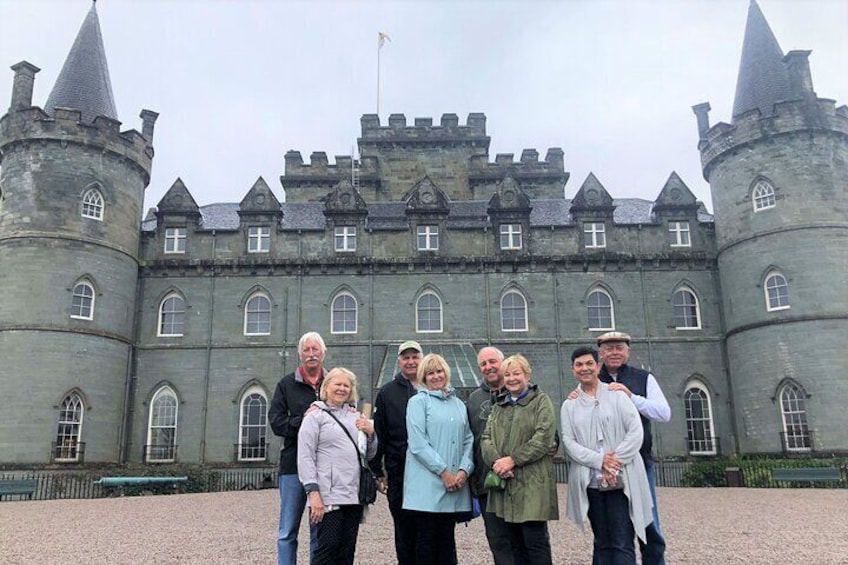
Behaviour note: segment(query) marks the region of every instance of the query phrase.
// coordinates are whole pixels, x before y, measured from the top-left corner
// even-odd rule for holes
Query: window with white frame
[[[688,221],[671,221],[668,228],[669,238],[669,243],[671,247],[691,247],[690,228]]]
[[[264,461],[267,456],[267,400],[264,393],[257,387],[253,387],[245,393],[240,404],[240,427],[238,457],[239,461]]]
[[[701,329],[698,298],[690,288],[680,288],[673,294],[673,311],[675,327],[679,330],[696,329]]]
[[[336,252],[356,252],[356,226],[340,226],[334,228],[334,244]]]
[[[586,222],[584,225],[584,240],[586,248],[606,248],[605,225],[603,222]]]
[[[767,311],[773,311],[782,310],[790,308],[788,282],[785,276],[778,272],[772,272],[766,277],[764,287]]]
[[[267,253],[270,249],[270,227],[263,226],[248,227],[248,253]]]
[[[59,408],[58,425],[56,440],[53,455],[55,461],[79,461],[82,449],[80,443],[84,409],[83,403],[79,394],[72,392],[64,398]]]
[[[420,251],[437,251],[439,248],[439,228],[435,225],[422,225],[417,227],[417,249]]]
[[[184,335],[185,315],[185,301],[179,294],[171,293],[164,298],[160,304],[159,313],[158,336],[163,337],[179,337]]]
[[[716,439],[713,430],[713,419],[709,394],[705,386],[698,382],[691,382],[684,393],[684,402],[687,431],[687,448],[689,453],[695,455],[713,455],[717,453]]]
[[[788,451],[809,451],[811,447],[811,438],[808,426],[805,404],[805,393],[801,388],[792,383],[788,383],[780,390],[780,401],[783,429],[784,448]]]
[[[101,221],[103,220],[104,207],[103,198],[99,190],[92,188],[85,192],[82,199],[81,208],[81,213],[82,217]]]
[[[590,330],[594,331],[601,330],[613,330],[615,326],[614,323],[614,312],[612,300],[609,294],[605,291],[600,289],[595,289],[589,295],[587,301],[588,325]]]
[[[172,462],[176,459],[178,402],[175,392],[169,386],[162,386],[154,395],[150,404],[148,435],[145,450],[145,462]]]
[[[752,190],[752,197],[754,212],[758,212],[767,209],[775,207],[776,201],[775,192],[771,184],[764,180],[761,180],[757,182]]]
[[[253,295],[247,300],[245,309],[244,330],[244,335],[269,335],[271,332],[271,301],[266,295],[259,293]]]
[[[181,254],[186,252],[186,228],[166,228],[165,233],[165,237],[164,252],[167,254]]]
[[[500,239],[500,250],[518,250],[522,249],[522,226],[519,224],[501,224],[499,229]]]
[[[527,304],[523,295],[517,291],[513,290],[505,293],[501,300],[501,320],[502,331],[507,332],[514,332],[527,331],[528,327],[527,320]]]
[[[356,300],[349,292],[341,292],[332,300],[331,315],[331,333],[336,334],[357,333],[357,307]]]
[[[94,311],[95,293],[93,285],[87,281],[80,281],[74,287],[72,295],[72,301],[70,318],[88,320],[92,320]]]
[[[424,292],[418,299],[416,303],[416,333],[442,332],[442,303],[439,297],[433,292]]]

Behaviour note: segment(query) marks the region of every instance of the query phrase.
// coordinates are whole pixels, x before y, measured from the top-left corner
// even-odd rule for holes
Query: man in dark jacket
[[[281,504],[277,545],[278,551],[278,565],[295,565],[297,557],[297,537],[306,501],[306,495],[297,473],[297,438],[304,414],[314,401],[318,400],[320,387],[324,377],[323,363],[326,352],[325,342],[317,332],[308,332],[301,337],[298,344],[300,364],[294,372],[282,378],[277,385],[269,410],[268,418],[272,429],[276,435],[282,437],[283,442],[280,455],[278,480]],[[310,555],[312,552],[312,543],[310,543]]]
[[[398,346],[398,363],[399,371],[392,380],[381,387],[375,400],[374,425],[378,440],[378,451],[370,466],[378,478],[378,487],[387,497],[394,525],[394,536],[398,565],[415,565],[415,550],[417,533],[413,525],[415,520],[409,516],[409,511],[403,510],[403,485],[407,445],[406,409],[409,398],[416,394],[418,364],[422,358],[423,350],[417,341],[407,341]]]

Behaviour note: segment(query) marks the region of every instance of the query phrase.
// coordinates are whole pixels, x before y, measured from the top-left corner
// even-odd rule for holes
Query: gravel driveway
[[[275,543],[278,507],[278,490],[100,499],[93,500],[9,501],[0,503],[0,561],[3,565],[26,564],[235,564],[275,564]],[[658,492],[663,529],[669,542],[668,559],[669,564],[848,564],[848,490],[790,489],[726,489],[660,488]],[[394,556],[391,522],[385,500],[381,495],[361,528],[356,563],[371,565],[391,564]],[[558,485],[562,520],[550,523],[555,564],[585,564],[591,561],[591,532],[583,533],[564,518],[565,485]],[[456,528],[460,564],[491,564],[480,519]],[[301,540],[301,563],[308,563],[305,541],[309,536],[304,522]]]

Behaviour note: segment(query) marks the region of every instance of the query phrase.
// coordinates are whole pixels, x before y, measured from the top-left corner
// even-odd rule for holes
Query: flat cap
[[[404,342],[398,346],[398,357],[405,351],[411,349],[423,354],[423,350],[421,346],[417,341],[410,340]]]
[[[600,335],[597,338],[597,345],[599,346],[604,343],[617,342],[623,342],[629,345],[631,341],[631,336],[627,333],[615,331],[611,331]]]

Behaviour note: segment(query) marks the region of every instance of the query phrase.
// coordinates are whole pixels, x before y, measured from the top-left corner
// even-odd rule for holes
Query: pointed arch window
[[[589,295],[587,301],[588,326],[590,331],[611,330],[615,328],[613,303],[609,294],[605,291],[601,289],[595,289]]]
[[[185,301],[179,294],[171,293],[161,301],[159,311],[158,336],[163,337],[180,337],[184,335],[185,315]]]
[[[91,188],[84,193],[81,205],[81,217],[102,221],[104,212],[104,203],[103,198],[99,190],[95,188]]]
[[[82,399],[78,393],[72,392],[64,398],[59,408],[58,423],[56,439],[53,448],[53,460],[60,462],[77,462],[81,460],[85,445],[80,441],[81,437],[84,409]]]
[[[717,451],[717,440],[714,436],[713,418],[709,393],[706,387],[699,382],[692,382],[685,391],[684,398],[685,415],[687,431],[687,448],[689,453],[693,455],[715,455]]]
[[[145,447],[145,462],[173,462],[176,458],[177,442],[178,402],[176,394],[169,386],[162,386],[154,395],[150,405],[147,445]]]
[[[264,293],[256,293],[247,300],[245,311],[244,328],[244,335],[270,335],[271,331],[271,301]]]
[[[674,293],[672,302],[673,306],[674,321],[676,329],[681,330],[700,329],[701,325],[698,299],[695,293],[690,289],[686,287],[682,287]]]
[[[776,311],[790,308],[788,280],[781,272],[773,271],[766,277],[764,286],[767,311]]]
[[[754,212],[758,212],[764,210],[775,207],[776,203],[775,191],[771,184],[764,180],[759,180],[754,186],[752,190],[752,197]]]
[[[782,387],[779,395],[780,401],[783,430],[783,446],[786,451],[809,451],[811,447],[811,436],[807,421],[807,414],[805,404],[805,393],[799,386],[793,383],[788,383]]]
[[[351,334],[357,332],[357,308],[356,299],[348,292],[341,292],[336,295],[332,302],[331,313],[331,333],[336,334]]]
[[[93,285],[88,280],[84,280],[77,283],[74,287],[72,295],[72,301],[70,317],[75,319],[92,320],[94,311],[95,293]]]
[[[243,396],[240,403],[240,422],[238,456],[238,461],[264,461],[267,456],[267,413],[268,403],[264,392],[258,387],[251,387]]]
[[[416,303],[416,332],[421,333],[435,333],[442,332],[442,303],[440,298],[432,291],[422,293]]]
[[[501,300],[501,327],[503,332],[520,332],[528,330],[527,315],[527,303],[523,295],[516,290],[512,290],[505,293]]]

